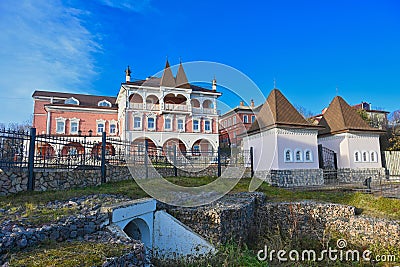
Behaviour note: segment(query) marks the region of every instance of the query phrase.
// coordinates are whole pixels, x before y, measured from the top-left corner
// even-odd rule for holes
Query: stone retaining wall
[[[60,190],[64,190],[72,188],[80,188],[89,186],[93,186],[101,184],[101,173],[100,169],[91,170],[85,169],[65,170],[65,171],[46,169],[48,170],[38,170],[34,172],[35,180],[34,191]],[[12,171],[4,171],[0,169],[0,196],[8,195],[27,190],[28,178],[28,171],[22,169],[18,172]],[[107,166],[106,173],[106,181],[120,181],[133,179],[130,170],[125,166]],[[209,166],[208,168],[189,171],[182,169],[178,169],[177,174],[181,177],[195,177],[216,176],[217,172],[217,166]],[[174,168],[161,168],[155,170],[164,177],[169,177],[174,176]],[[138,175],[144,176],[145,168],[134,168]],[[247,169],[243,177],[250,177],[250,169]]]
[[[326,203],[319,203],[311,201],[291,202],[266,202],[264,194],[260,193],[241,193],[228,195],[212,204],[195,208],[170,207],[160,203],[157,205],[158,209],[165,209],[172,215],[187,225],[197,233],[208,239],[210,239],[215,243],[224,243],[230,240],[237,242],[250,242],[258,237],[269,236],[279,232],[291,236],[307,236],[313,239],[321,240],[329,232],[341,233],[349,243],[364,245],[379,244],[386,246],[400,246],[400,222],[385,219],[371,218],[366,216],[356,215],[354,207],[345,205]]]
[[[322,185],[324,182],[323,175],[323,171],[320,169],[295,169],[291,170],[274,170],[256,171],[254,176],[261,179],[274,186],[285,187],[298,187],[309,186]]]
[[[338,182],[343,183],[360,183],[364,182],[364,180],[370,177],[372,178],[372,182],[379,182],[381,178],[382,179],[385,179],[386,175],[385,168],[364,168],[360,169],[338,169],[337,172],[337,176]]]

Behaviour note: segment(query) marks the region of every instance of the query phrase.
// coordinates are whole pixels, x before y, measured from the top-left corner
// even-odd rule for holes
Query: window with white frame
[[[354,162],[361,162],[361,156],[359,151],[355,151],[354,154]]]
[[[295,152],[295,161],[298,162],[303,162],[303,154],[301,150],[300,149],[296,149]]]
[[[110,102],[104,99],[104,100],[98,102],[98,106],[105,107],[111,107],[112,106]]]
[[[284,152],[284,162],[291,162],[293,161],[293,157],[291,149],[285,149]]]
[[[135,116],[134,119],[134,125],[133,125],[135,130],[141,130],[142,128],[142,118],[139,116]]]
[[[59,134],[65,134],[65,125],[66,119],[64,118],[56,118],[56,133]]]
[[[105,122],[106,124],[105,120],[98,120],[96,121],[97,125],[97,134],[100,134],[104,132],[105,130]]]
[[[184,119],[179,118],[177,121],[177,127],[178,131],[183,132],[181,131],[185,131],[184,124]]]
[[[230,117],[228,120],[228,126],[229,128],[232,124],[232,121]]]
[[[110,124],[110,134],[116,134],[116,124]]]
[[[247,115],[243,115],[243,123],[248,123],[248,116]]]
[[[148,117],[147,120],[147,129],[150,130],[155,130],[155,118],[153,117]]]
[[[79,128],[79,119],[75,118],[71,119],[70,120],[70,134],[78,134]]]
[[[308,149],[304,151],[304,161],[307,162],[313,162],[313,156],[311,150]]]
[[[71,97],[67,99],[63,102],[66,104],[80,105],[79,104],[79,100],[75,99],[77,98]]]
[[[211,121],[209,120],[205,120],[204,123],[204,131],[207,132],[211,132]]]
[[[171,121],[172,122],[171,118],[165,118],[164,123],[164,130],[168,131],[172,130],[172,125]]]
[[[233,118],[233,125],[237,124],[236,123],[236,114]]]
[[[369,153],[366,151],[362,151],[362,162],[369,162]]]
[[[200,124],[198,119],[194,119],[196,120],[193,120],[193,131],[195,132],[199,132],[199,128],[200,130],[199,125]]]
[[[378,162],[377,153],[374,151],[370,151],[370,161],[373,162]]]
[[[251,118],[251,122],[254,123],[255,119],[255,115],[252,115]]]

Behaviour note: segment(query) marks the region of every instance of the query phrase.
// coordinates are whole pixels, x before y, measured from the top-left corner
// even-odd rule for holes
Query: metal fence
[[[28,189],[33,189],[33,170],[51,170],[66,171],[78,169],[101,169],[102,181],[105,181],[107,165],[118,166],[125,166],[127,158],[132,164],[143,165],[147,167],[151,165],[156,168],[174,168],[177,176],[177,168],[188,169],[203,169],[213,165],[217,168],[217,176],[221,176],[221,168],[225,166],[244,166],[252,168],[252,151],[237,151],[229,153],[223,152],[219,149],[213,150],[193,150],[187,151],[176,146],[154,147],[149,146],[147,141],[141,142],[129,142],[116,138],[108,137],[104,131],[101,138],[92,136],[59,136],[37,134],[34,127],[29,131],[15,131],[0,129],[0,170],[29,171]]]

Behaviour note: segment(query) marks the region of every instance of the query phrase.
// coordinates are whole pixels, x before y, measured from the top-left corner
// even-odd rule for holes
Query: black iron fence
[[[8,171],[29,171],[28,189],[32,190],[34,186],[34,170],[49,170],[68,171],[78,169],[96,169],[101,170],[102,182],[105,182],[107,166],[125,166],[127,159],[133,164],[143,165],[147,168],[151,165],[156,168],[173,168],[176,176],[178,168],[185,169],[203,169],[212,166],[216,167],[218,176],[220,176],[222,168],[228,166],[244,166],[252,169],[252,151],[236,151],[232,153],[223,152],[219,149],[211,150],[191,150],[187,151],[178,146],[156,147],[149,146],[148,142],[130,142],[107,136],[104,131],[100,137],[81,135],[65,137],[41,134],[37,135],[35,127],[28,131],[15,131],[0,129],[0,169]]]

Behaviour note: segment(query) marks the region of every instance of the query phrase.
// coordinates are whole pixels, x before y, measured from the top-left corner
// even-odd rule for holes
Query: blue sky
[[[87,1],[65,0],[52,0],[19,1],[1,0],[0,5],[0,97],[3,109],[0,115],[0,122],[19,122],[29,119],[33,109],[31,95],[35,89],[109,95],[116,95],[120,84],[124,79],[124,70],[127,65],[131,66],[133,78],[141,79],[158,72],[164,67],[166,55],[172,64],[177,64],[180,58],[185,62],[202,60],[223,63],[237,69],[245,74],[267,95],[272,88],[275,77],[277,86],[293,104],[302,106],[315,113],[326,107],[337,92],[351,104],[366,101],[389,111],[400,109],[400,3],[396,1],[277,1],[215,1],[97,0]],[[247,100],[255,98],[257,105],[263,101],[255,91],[247,90]],[[237,105],[236,100],[226,96],[220,99],[231,106]]]

